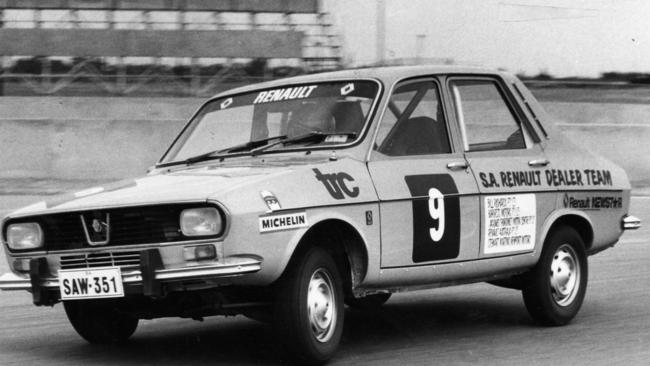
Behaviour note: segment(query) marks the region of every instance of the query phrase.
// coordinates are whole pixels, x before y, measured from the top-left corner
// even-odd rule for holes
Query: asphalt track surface
[[[569,326],[548,328],[535,326],[527,314],[519,291],[478,284],[394,295],[381,310],[370,313],[347,311],[345,329],[341,346],[330,365],[586,365],[648,365],[650,356],[650,197],[633,197],[631,213],[645,220],[642,229],[625,234],[617,246],[590,258],[590,276],[586,299],[580,313]],[[105,347],[89,345],[79,338],[69,324],[60,305],[53,308],[34,307],[27,292],[1,292],[0,297],[0,365],[7,365],[223,365],[282,364],[274,349],[273,335],[269,327],[241,316],[208,318],[203,322],[181,319],[162,319],[142,322],[135,334],[126,345]],[[0,213],[11,207],[39,197],[22,197],[0,196]],[[3,259],[0,272],[6,272],[7,266]]]

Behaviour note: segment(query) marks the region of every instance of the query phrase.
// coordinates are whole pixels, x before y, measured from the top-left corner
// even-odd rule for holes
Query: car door
[[[419,266],[436,263],[476,259],[479,236],[478,223],[478,189],[474,177],[470,174],[462,151],[455,151],[449,131],[445,108],[441,102],[440,84],[435,78],[408,80],[398,84],[393,91],[377,131],[374,148],[367,164],[380,201],[381,245],[381,268]]]
[[[545,167],[550,163],[544,153],[539,138],[505,84],[497,76],[453,77],[448,79],[449,90],[454,107],[454,114],[460,129],[465,156],[477,181],[480,196],[481,244],[477,255],[481,258],[517,254],[532,251],[537,243],[539,230],[543,220],[555,207],[556,193],[545,184]]]

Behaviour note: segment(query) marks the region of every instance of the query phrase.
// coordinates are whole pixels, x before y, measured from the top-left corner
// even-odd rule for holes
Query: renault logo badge
[[[103,230],[103,228],[107,226],[107,224],[97,219],[94,219],[92,225],[92,227],[96,234],[97,233],[101,233]]]
[[[80,215],[82,226],[86,237],[87,243],[91,246],[99,246],[108,244],[110,240],[110,214],[106,212],[105,217],[105,221],[97,218],[93,218],[91,223],[90,218],[86,219],[84,215]]]

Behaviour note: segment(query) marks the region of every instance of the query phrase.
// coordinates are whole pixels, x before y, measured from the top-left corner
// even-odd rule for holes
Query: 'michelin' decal
[[[259,217],[259,229],[260,233],[300,228],[308,225],[306,214],[305,212],[299,212],[297,213],[293,213],[278,215],[265,216]]]

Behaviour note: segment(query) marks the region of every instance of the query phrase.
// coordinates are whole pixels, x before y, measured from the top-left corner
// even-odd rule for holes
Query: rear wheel
[[[80,336],[90,343],[101,344],[125,342],[135,331],[138,325],[139,319],[120,312],[114,301],[108,300],[77,300],[63,302],[66,314],[73,327]]]
[[[588,264],[583,241],[577,232],[569,227],[561,227],[551,233],[546,241],[538,264],[525,276],[523,291],[524,302],[531,316],[538,322],[542,324],[555,326],[568,324],[578,312],[582,304],[586,292],[588,272]]]
[[[344,318],[343,295],[342,282],[338,267],[330,254],[321,248],[315,247],[306,251],[293,265],[278,283],[277,296],[274,306],[274,327],[278,334],[278,339],[289,355],[301,364],[318,364],[323,363],[330,359],[336,350],[341,338]]]

